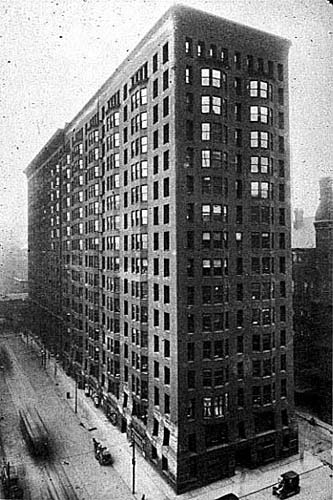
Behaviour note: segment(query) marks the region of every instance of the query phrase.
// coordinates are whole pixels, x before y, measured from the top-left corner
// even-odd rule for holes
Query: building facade
[[[165,14],[118,69],[63,131],[59,130],[26,170],[29,182],[29,272],[31,301],[36,309],[36,329],[47,344],[62,357],[65,367],[99,398],[108,415],[123,432],[131,432],[141,450],[178,492],[234,474],[236,465],[254,466],[297,452],[297,435],[293,419],[293,385],[288,103],[288,41],[190,8],[175,6]]]
[[[294,345],[295,373],[295,393],[297,404],[308,407],[317,415],[328,423],[332,422],[332,314],[333,292],[332,282],[333,270],[333,179],[328,177],[320,179],[320,203],[315,215],[314,224],[316,239],[315,248],[293,247],[293,286],[294,328],[295,332]],[[297,237],[293,240],[298,241]]]

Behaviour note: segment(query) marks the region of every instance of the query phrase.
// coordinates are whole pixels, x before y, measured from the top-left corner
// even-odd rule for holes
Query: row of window
[[[195,51],[197,58],[203,58],[207,57],[213,60],[220,60],[226,67],[230,67],[229,65],[233,64],[236,70],[241,70],[243,65],[246,64],[247,69],[250,74],[254,71],[261,73],[267,72],[269,77],[273,78],[275,73],[275,67],[276,65],[277,76],[279,80],[283,81],[283,64],[277,62],[277,64],[270,60],[269,59],[266,63],[263,58],[257,58],[255,66],[254,55],[247,55],[245,59],[240,52],[235,51],[231,57],[231,55],[228,48],[219,47],[213,43],[207,44],[203,41],[199,41],[194,45],[192,38],[186,37],[184,46],[186,55],[193,56]]]
[[[244,310],[238,310],[235,315],[236,324],[234,325],[238,328],[243,328],[247,323],[258,326],[267,326],[276,324],[275,312],[275,308],[267,308],[257,309],[252,309],[251,315],[252,314],[251,318],[249,322],[245,322],[244,314]],[[203,312],[202,317],[202,327],[201,329],[203,333],[212,332],[218,332],[230,329],[230,314],[229,310],[224,312],[219,312],[211,313]],[[286,321],[286,306],[280,306],[280,312],[279,321],[283,323]],[[194,305],[194,299],[191,288],[188,286],[188,296],[187,294],[188,305]]]

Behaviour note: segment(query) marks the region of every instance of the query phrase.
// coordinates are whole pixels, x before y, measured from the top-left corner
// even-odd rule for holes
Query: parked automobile
[[[273,491],[271,492],[275,495],[280,499],[284,499],[297,494],[300,492],[299,479],[299,474],[293,471],[288,471],[288,472],[281,474],[277,485],[273,487]]]
[[[93,439],[94,449],[94,453],[95,457],[101,465],[111,465],[113,461],[112,457],[110,452],[106,446],[104,446],[95,439]]]

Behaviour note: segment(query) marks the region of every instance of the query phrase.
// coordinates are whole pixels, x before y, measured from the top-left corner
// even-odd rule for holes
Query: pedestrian
[[[141,498],[141,500],[146,500],[145,494],[143,494]]]

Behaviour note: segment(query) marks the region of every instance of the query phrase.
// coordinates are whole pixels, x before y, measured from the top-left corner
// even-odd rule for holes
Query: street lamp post
[[[131,442],[130,447],[132,447],[132,493],[134,496],[135,492],[135,467],[136,463],[135,452],[135,447],[134,430],[132,425],[131,428]]]
[[[75,395],[74,410],[76,414],[77,412],[77,384],[78,386],[77,381],[77,374],[75,371]]]

